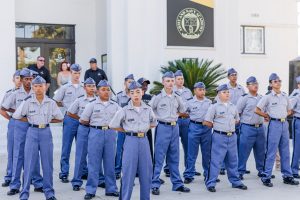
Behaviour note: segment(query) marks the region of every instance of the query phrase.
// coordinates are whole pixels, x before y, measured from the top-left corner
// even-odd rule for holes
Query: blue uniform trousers
[[[137,173],[139,174],[140,190],[140,200],[150,200],[151,181],[152,177],[153,168],[152,163],[149,142],[147,138],[148,137],[140,138],[133,136],[126,136],[124,144],[123,159],[122,166],[123,164],[122,171],[121,188],[120,195],[120,199],[125,200],[130,200],[134,184],[134,181]]]
[[[238,135],[234,134],[231,136],[224,135],[213,132],[212,136],[211,151],[210,164],[208,172],[208,175],[205,182],[206,183],[206,187],[215,187],[218,176],[223,162],[225,163],[228,178],[233,187],[235,187],[241,185],[242,183],[239,177],[238,170],[238,165],[237,142],[237,136]]]
[[[192,179],[195,175],[195,165],[198,155],[199,150],[199,146],[200,146],[202,155],[202,165],[204,172],[204,177],[206,177],[208,172],[209,164],[210,153],[211,143],[212,129],[207,127],[200,124],[190,123],[189,128],[188,139],[188,155],[186,168],[184,174],[183,174],[185,178],[189,178]]]
[[[7,129],[7,154],[8,158],[7,159],[7,163],[6,174],[4,178],[5,181],[11,181],[12,177],[13,159],[13,149],[14,131],[14,121],[15,121],[12,117],[9,121]]]
[[[298,174],[299,169],[300,151],[300,119],[296,118],[294,118],[293,121],[293,129],[292,127],[293,133],[293,149],[292,160],[291,165],[293,175],[294,174]]]
[[[106,130],[99,130],[94,128],[90,128],[88,139],[88,179],[86,185],[86,193],[95,194],[96,192],[99,181],[99,175],[102,162],[103,159],[103,164],[105,176],[105,181],[106,187],[105,189],[106,193],[113,193],[117,191],[115,172],[114,168],[115,164],[114,156],[116,149],[116,132],[110,129]]]
[[[245,124],[241,124],[240,133],[240,141],[238,154],[239,156],[239,163],[238,168],[239,174],[244,175],[246,171],[246,164],[252,149],[253,149],[254,156],[256,164],[256,168],[259,173],[263,172],[264,159],[265,151],[265,138],[264,127],[262,126],[258,127],[250,126]]]
[[[263,173],[264,177],[261,177],[262,181],[270,180],[271,178],[273,168],[276,156],[276,153],[279,148],[281,167],[281,172],[284,178],[288,177],[292,177],[292,173],[290,163],[289,137],[288,122],[283,122],[272,120],[271,120],[268,125],[267,131],[266,146],[266,151],[264,161],[264,171]]]
[[[71,149],[74,138],[76,139],[77,135],[78,128],[79,124],[79,121],[67,115],[65,115],[63,122],[63,128],[62,147],[61,158],[60,163],[61,167],[61,171],[59,175],[60,178],[67,176],[68,178],[70,165],[69,162]]]
[[[43,175],[43,188],[44,194],[47,199],[54,196],[53,181],[53,144],[52,135],[51,131],[49,127],[42,129],[34,128],[30,127],[27,132],[26,138],[25,149],[24,173],[24,181],[23,188],[20,195],[20,199],[28,199],[29,197],[30,185],[32,177],[34,172],[34,168],[39,162],[39,153],[40,153]]]
[[[186,167],[187,162],[188,152],[189,140],[188,135],[190,119],[188,118],[180,118],[178,119],[179,131],[179,135],[181,139],[182,146],[184,151],[184,164]]]
[[[20,180],[22,169],[24,166],[24,150],[26,138],[27,131],[29,127],[29,123],[27,122],[23,122],[19,120],[15,120],[14,125],[15,125],[14,132],[14,139],[13,144],[14,142],[13,153],[13,163],[12,180],[10,184],[10,189],[20,189],[21,185],[21,180]],[[40,174],[40,170],[39,155],[36,159],[36,165],[33,166],[33,169],[32,182],[35,188],[39,188],[43,187],[43,179]]]
[[[122,132],[118,132],[117,137],[117,150],[115,160],[115,174],[119,174],[121,173],[122,165],[122,158],[123,150],[123,146],[125,139],[125,134]]]
[[[170,176],[173,186],[172,188],[174,191],[183,185],[182,179],[181,179],[179,171],[179,129],[178,124],[174,126],[162,124],[158,124],[156,128],[155,143],[155,151],[154,157],[155,161],[154,172],[152,182],[152,188],[159,188],[161,184],[159,177],[162,169],[165,158],[168,164],[170,172]]]

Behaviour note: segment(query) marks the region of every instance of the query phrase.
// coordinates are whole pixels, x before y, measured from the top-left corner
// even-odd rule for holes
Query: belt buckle
[[[144,137],[144,133],[142,132],[138,133],[137,132],[137,137],[141,138]]]
[[[259,124],[255,124],[255,128],[259,128]]]
[[[171,126],[176,126],[176,122],[174,121],[175,122],[171,122]]]
[[[281,118],[280,121],[281,122],[285,122],[287,120],[285,118]]]
[[[108,126],[104,126],[103,125],[102,130],[108,130]]]
[[[232,132],[227,132],[227,136],[232,136]]]
[[[46,125],[44,124],[39,124],[38,127],[40,129],[46,128]]]

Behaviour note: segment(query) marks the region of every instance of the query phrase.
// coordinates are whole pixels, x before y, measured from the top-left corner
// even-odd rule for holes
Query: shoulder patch
[[[176,91],[175,94],[177,94],[179,96],[181,95]]]
[[[115,103],[116,103],[118,102],[112,99],[109,100]]]
[[[294,95],[293,93],[293,96],[297,96],[298,94],[299,93],[295,93]]]
[[[65,85],[69,83],[67,82],[65,83],[61,84],[64,85]]]
[[[270,91],[269,91],[265,94],[268,95],[272,92]]]
[[[81,98],[85,96],[84,95],[81,95],[77,98]]]
[[[116,94],[120,94],[124,91],[121,91]]]
[[[249,94],[246,93],[241,96],[243,97],[247,95]]]
[[[88,102],[94,102],[96,99],[97,98],[93,99],[90,101]]]
[[[192,97],[190,98],[188,98],[187,101],[192,100],[194,98]]]
[[[7,91],[5,92],[8,93],[12,91],[14,89],[11,89]]]
[[[213,99],[212,104],[216,104],[217,102],[218,101],[214,100]]]
[[[161,94],[161,91],[160,91],[154,96],[159,96],[157,95]]]
[[[31,95],[27,97],[23,100],[25,101],[33,97]]]

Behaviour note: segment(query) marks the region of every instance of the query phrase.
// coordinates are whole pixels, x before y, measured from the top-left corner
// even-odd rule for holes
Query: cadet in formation
[[[10,196],[19,193],[21,185],[21,175],[24,164],[24,150],[26,138],[27,129],[29,128],[29,123],[19,120],[14,119],[13,138],[13,159],[12,174],[12,178],[10,184],[10,191],[6,194]],[[26,68],[21,70],[20,74],[22,85],[19,89],[15,90],[8,98],[3,101],[2,107],[3,111],[13,112],[20,106],[24,99],[33,94],[32,88],[31,87],[31,83],[34,75],[32,71]],[[43,187],[42,178],[40,174],[40,163],[35,161],[36,165],[33,168],[32,182],[35,188],[34,191],[39,192],[43,192]],[[39,158],[36,159],[39,160]]]
[[[204,83],[200,82],[194,83],[194,97],[188,99],[187,104],[187,111],[189,115],[190,119],[189,127],[188,132],[188,153],[187,162],[184,174],[184,183],[188,184],[194,180],[195,172],[195,165],[199,150],[200,145],[202,156],[202,167],[204,171],[204,177],[207,177],[209,165],[212,129],[209,127],[203,125],[205,115],[212,102],[208,98],[204,97],[206,92]]]
[[[237,140],[237,136],[235,133],[235,127],[238,122],[239,124],[239,115],[236,107],[230,100],[230,96],[229,89],[227,84],[222,84],[217,89],[219,101],[212,105],[209,109],[206,115],[204,124],[209,127],[213,128],[212,140],[211,145],[211,152],[210,163],[208,172],[208,176],[206,178],[206,186],[209,192],[216,192],[215,186],[217,181],[218,175],[220,171],[222,163],[224,162],[228,175],[229,180],[231,183],[233,188],[237,188],[239,189],[246,190],[247,188],[241,181],[239,177],[238,170]]]
[[[104,169],[105,173],[105,195],[119,197],[118,189],[116,185],[116,180],[114,167],[115,165],[115,161],[114,157],[116,150],[116,132],[110,128],[109,129],[109,124],[115,114],[120,108],[116,102],[110,99],[111,93],[110,86],[106,80],[101,80],[98,85],[97,94],[98,92],[98,97],[87,104],[85,109],[81,115],[80,120],[82,124],[90,126],[90,131],[88,137],[88,179],[86,185],[86,194],[84,199],[91,199],[95,196],[97,188],[100,170],[101,169],[102,161],[103,160]]]
[[[158,120],[158,125],[156,129],[155,138],[155,153],[154,155],[155,159],[154,172],[152,182],[152,194],[157,195],[161,194],[159,189],[161,184],[160,175],[163,165],[165,158],[170,170],[171,183],[173,184],[172,191],[190,192],[189,188],[185,187],[179,173],[179,127],[177,121],[178,117],[178,113],[185,113],[186,109],[182,100],[182,98],[173,91],[175,77],[173,72],[166,72],[162,78],[162,82],[164,86],[160,94],[154,96],[150,102],[150,104]]]
[[[34,93],[26,98],[24,100],[13,115],[15,119],[27,122],[30,124],[26,135],[24,167],[24,179],[22,191],[20,195],[20,200],[27,200],[29,197],[30,186],[34,171],[35,166],[40,163],[39,156],[40,153],[43,175],[43,191],[47,200],[56,200],[53,185],[53,144],[51,131],[49,127],[49,123],[58,123],[62,122],[63,116],[55,101],[46,96],[46,81],[38,75],[32,82]]]
[[[123,107],[123,109],[116,113],[116,114],[108,126],[116,130],[124,132],[126,136],[123,148],[122,174],[121,185],[120,199],[125,200],[130,200],[132,194],[135,176],[138,172],[140,185],[140,200],[150,200],[150,196],[152,172],[153,169],[148,139],[146,135],[148,130],[156,126],[157,122],[151,107],[143,102],[142,101],[142,86],[135,81],[130,83],[129,88],[131,101],[129,101],[127,106]]]
[[[14,128],[14,119],[11,117],[13,113],[4,111],[4,109],[2,109],[1,108],[0,113],[5,119],[9,120],[7,128],[7,162],[6,173],[4,177],[4,182],[2,183],[2,187],[8,187],[12,179],[13,156],[13,148]],[[14,73],[13,78],[14,88],[11,89],[6,92],[1,103],[1,107],[3,107],[2,105],[7,98],[16,90],[18,90],[21,86],[20,74],[20,70],[18,70]]]
[[[287,95],[281,91],[281,81],[278,75],[274,73],[272,73],[269,78],[269,82],[271,83],[272,89],[270,93],[266,95],[259,101],[255,112],[269,121],[267,129],[266,147],[266,151],[264,159],[263,175],[261,179],[264,185],[268,187],[272,187],[273,185],[271,181],[272,172],[275,160],[277,149],[279,149],[281,160],[281,171],[283,175],[283,183],[293,185],[297,185],[300,183],[294,180],[290,164],[289,136],[289,132],[287,118],[292,112],[292,108]]]

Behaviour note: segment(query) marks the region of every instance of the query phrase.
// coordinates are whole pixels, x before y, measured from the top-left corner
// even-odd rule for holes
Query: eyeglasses
[[[273,83],[281,83],[283,81],[279,80],[274,80]]]
[[[45,62],[45,60],[39,60],[37,61],[44,62]]]

